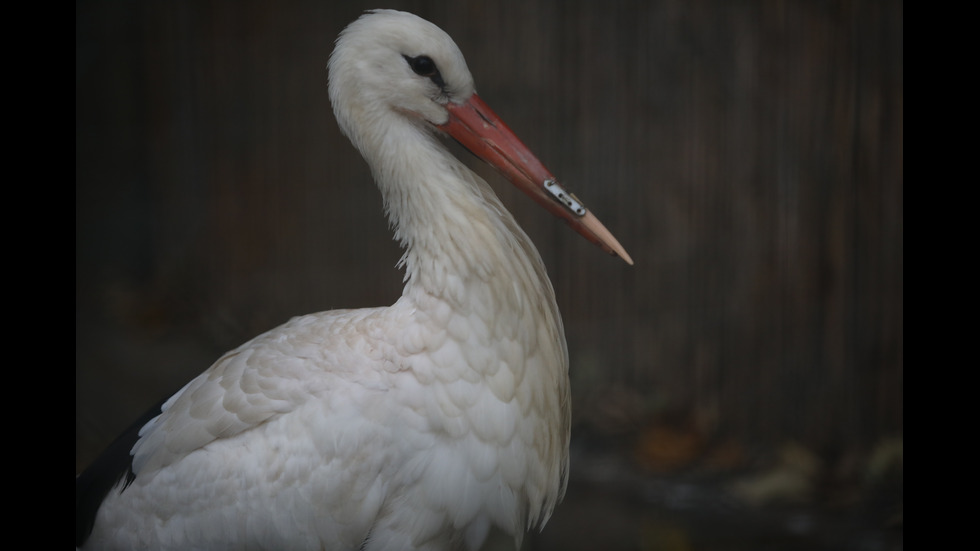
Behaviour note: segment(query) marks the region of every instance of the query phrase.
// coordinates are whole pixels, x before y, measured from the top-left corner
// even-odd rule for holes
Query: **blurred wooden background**
[[[638,434],[658,417],[680,419],[706,434],[761,446],[793,441],[824,452],[864,448],[903,431],[903,3],[895,0],[713,0],[496,2],[388,1],[433,21],[453,36],[466,56],[481,95],[615,233],[637,261],[632,268],[601,253],[492,174],[487,176],[542,252],[557,290],[571,351],[576,433]],[[326,63],[337,33],[374,2],[108,1],[76,1],[76,470],[81,469],[133,418],[208,366],[219,354],[299,313],[392,303],[400,293],[399,258],[366,165],[339,132],[328,104]]]

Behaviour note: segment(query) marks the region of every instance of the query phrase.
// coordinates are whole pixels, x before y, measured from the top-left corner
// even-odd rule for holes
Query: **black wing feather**
[[[138,439],[140,429],[153,418],[160,414],[164,400],[146,412],[127,429],[81,474],[76,477],[76,547],[80,547],[91,533],[99,507],[110,490],[124,477],[127,481],[119,491],[123,491],[136,478],[131,466],[133,458],[130,452]]]

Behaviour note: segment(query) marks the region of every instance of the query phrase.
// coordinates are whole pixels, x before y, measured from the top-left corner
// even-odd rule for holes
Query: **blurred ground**
[[[573,473],[567,496],[544,532],[531,537],[526,549],[704,551],[777,550],[889,551],[903,549],[903,485],[901,441],[885,442],[868,461],[849,466],[824,464],[792,444],[777,454],[761,454],[735,468],[719,469],[704,463],[688,465],[669,473],[643,472],[641,463],[614,452],[588,452],[580,436],[573,454]]]

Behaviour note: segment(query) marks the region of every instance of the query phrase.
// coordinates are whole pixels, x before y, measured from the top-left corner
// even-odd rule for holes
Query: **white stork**
[[[537,250],[488,186],[445,149],[438,136],[445,132],[501,171],[511,181],[590,240],[633,263],[614,237],[566,191],[474,92],[474,83],[457,45],[437,26],[408,13],[377,9],[362,16],[343,31],[329,60],[329,95],[340,126],[367,161],[380,188],[395,235],[404,248],[405,287],[402,296],[390,307],[332,311],[298,317],[232,350],[143,419],[76,480],[76,546],[86,549],[267,550],[340,549],[478,549],[494,526],[513,536],[518,546],[526,529],[544,525],[563,495],[568,475],[569,395],[566,343],[554,293]]]

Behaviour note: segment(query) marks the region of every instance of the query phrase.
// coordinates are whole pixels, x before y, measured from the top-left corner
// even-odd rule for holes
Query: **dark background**
[[[570,347],[574,403],[573,476],[569,498],[542,535],[529,538],[528,548],[575,548],[562,535],[589,549],[589,533],[607,549],[734,549],[744,535],[736,529],[724,545],[700,535],[698,521],[732,518],[769,519],[730,523],[759,533],[777,531],[794,548],[870,538],[882,545],[901,544],[904,404],[903,289],[903,2],[885,0],[666,0],[649,2],[579,2],[402,1],[388,2],[76,1],[76,473],[137,416],[211,364],[221,353],[299,313],[392,303],[400,294],[399,258],[367,167],[337,128],[327,98],[326,62],[338,32],[368,7],[410,10],[446,29],[463,51],[482,97],[617,236],[637,262],[634,268],[605,255],[477,163],[539,248],[555,285]],[[728,507],[691,524],[673,520],[677,493]]]

